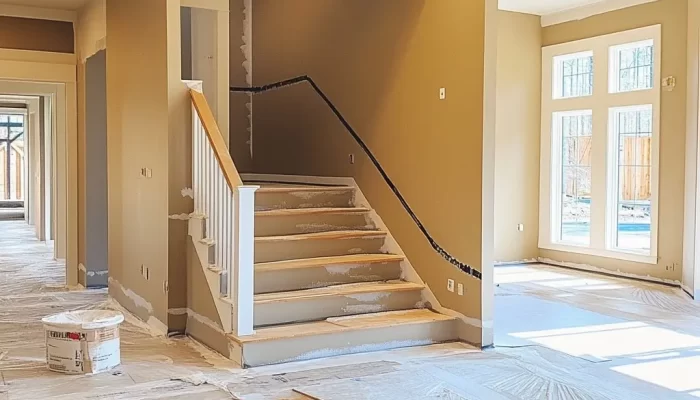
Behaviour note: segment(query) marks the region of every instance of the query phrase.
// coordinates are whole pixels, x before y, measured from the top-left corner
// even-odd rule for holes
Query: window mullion
[[[593,134],[591,154],[592,158],[591,185],[592,185],[591,196],[591,248],[600,249],[605,249],[606,239],[607,176],[608,160],[607,154],[608,126],[608,112],[606,107],[597,106],[593,108]]]

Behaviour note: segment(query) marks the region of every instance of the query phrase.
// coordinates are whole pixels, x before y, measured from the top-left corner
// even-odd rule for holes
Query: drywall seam
[[[170,215],[167,217],[171,220],[179,220],[186,221],[190,219],[190,214],[184,213],[180,213],[182,214],[176,214]]]
[[[664,279],[658,278],[648,275],[644,276],[630,273],[626,273],[619,270],[613,271],[608,269],[597,267],[591,265],[568,262],[558,261],[542,257],[538,257],[538,262],[549,265],[556,266],[590,272],[598,273],[606,275],[610,275],[619,277],[632,279],[673,286],[681,288],[682,283],[678,280]]]
[[[246,72],[246,83],[249,87],[253,87],[253,14],[253,0],[244,0],[243,34],[242,39],[244,44],[241,46],[241,50],[245,58],[243,65],[242,65]],[[248,143],[251,159],[253,158],[253,94],[248,92],[248,103],[245,104],[248,111],[249,126],[247,130],[249,135]]]
[[[168,314],[173,315],[186,315],[190,318],[192,318],[198,322],[205,325],[214,330],[218,333],[225,334],[222,328],[214,321],[207,317],[196,312],[189,308],[173,308],[168,310]]]

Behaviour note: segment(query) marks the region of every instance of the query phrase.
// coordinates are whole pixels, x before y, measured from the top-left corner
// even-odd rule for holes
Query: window
[[[612,198],[611,210],[614,214],[608,219],[611,223],[610,247],[624,251],[638,252],[647,255],[651,249],[651,206],[652,190],[651,186],[652,154],[652,105],[645,105],[636,107],[624,107],[611,110],[610,117],[612,128],[610,155],[617,170],[610,178]]]
[[[580,53],[560,56],[554,58],[554,68],[556,75],[555,91],[553,95],[556,98],[566,98],[586,96],[592,95],[593,87],[593,57],[591,52]]]
[[[654,48],[652,39],[639,42],[614,46],[610,47],[610,92],[615,93],[651,89],[653,85],[653,74]]]
[[[559,218],[556,240],[574,245],[588,245],[590,241],[591,167],[591,154],[592,122],[590,110],[579,112],[568,112],[555,114],[554,128],[560,143],[557,147],[560,151],[560,156],[556,158],[562,162],[557,167],[557,171],[560,175],[556,201],[559,208],[557,213]]]
[[[24,198],[25,150],[24,141],[24,115],[0,114],[0,200],[23,200]]]
[[[656,264],[658,175],[658,155],[660,95],[659,62],[661,29],[658,25],[543,48],[543,75],[540,210],[540,235],[539,244],[542,248]]]

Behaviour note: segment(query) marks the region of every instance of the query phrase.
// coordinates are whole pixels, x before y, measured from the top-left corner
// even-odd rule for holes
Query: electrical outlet
[[[446,98],[446,88],[440,88],[439,93],[439,99],[441,100],[445,100]]]
[[[447,284],[447,290],[451,292],[454,292],[455,290],[455,281],[452,279],[448,279]]]
[[[517,225],[517,229],[519,232],[523,232],[524,230],[524,226],[523,224],[519,224]]]
[[[459,283],[457,286],[457,292],[459,296],[463,296],[464,294],[464,287],[462,283]]]

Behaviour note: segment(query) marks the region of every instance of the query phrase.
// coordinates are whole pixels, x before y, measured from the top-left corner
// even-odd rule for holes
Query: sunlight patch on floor
[[[673,390],[679,392],[693,391],[692,396],[700,397],[700,379],[698,376],[700,369],[700,356],[677,358],[613,367],[612,370],[629,376],[638,379]]]

